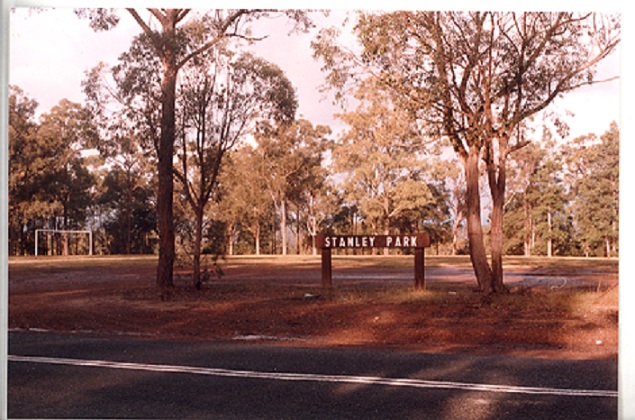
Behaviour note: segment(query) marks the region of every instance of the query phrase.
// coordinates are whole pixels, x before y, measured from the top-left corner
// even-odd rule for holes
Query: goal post
[[[59,235],[68,234],[75,234],[88,235],[88,255],[93,256],[93,234],[92,230],[70,230],[48,229],[35,229],[35,256],[38,256],[39,243],[39,239],[40,233],[51,234],[61,234]]]

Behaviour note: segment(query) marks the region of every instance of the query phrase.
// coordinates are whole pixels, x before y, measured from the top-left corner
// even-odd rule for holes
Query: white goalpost
[[[48,229],[35,229],[35,256],[38,256],[39,240],[39,233],[52,234],[61,234],[59,235],[68,234],[84,234],[88,235],[88,255],[93,255],[93,232],[90,230],[70,230]]]

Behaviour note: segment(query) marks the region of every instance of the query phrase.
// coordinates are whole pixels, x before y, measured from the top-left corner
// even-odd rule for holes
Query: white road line
[[[580,397],[603,397],[618,398],[618,392],[610,390],[590,390],[515,386],[424,380],[414,379],[340,375],[303,374],[295,373],[265,372],[171,365],[146,364],[93,360],[8,355],[7,360],[11,362],[20,362],[106,368],[158,372],[181,373],[225,377],[278,380],[283,381],[303,381],[393,386],[433,389],[448,389],[500,393],[507,393]]]

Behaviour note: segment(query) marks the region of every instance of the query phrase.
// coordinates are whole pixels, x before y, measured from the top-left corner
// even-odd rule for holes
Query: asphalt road
[[[602,419],[617,418],[617,360],[571,361],[440,354],[426,354],[377,350],[296,348],[224,343],[146,341],[123,338],[109,339],[39,333],[10,332],[9,337],[9,371],[8,408],[9,418],[106,418],[337,419]]]

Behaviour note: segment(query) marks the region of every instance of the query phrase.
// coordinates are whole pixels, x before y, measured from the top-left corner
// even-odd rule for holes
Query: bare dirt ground
[[[179,266],[176,277],[176,286],[167,300],[163,300],[154,284],[155,260],[149,257],[127,258],[101,257],[63,259],[41,257],[26,259],[9,259],[9,329],[157,339],[255,342],[276,345],[314,346],[360,346],[428,352],[465,352],[536,357],[589,359],[617,357],[618,315],[617,261],[579,262],[575,260],[550,261],[544,264],[514,260],[506,266],[506,281],[511,291],[510,295],[487,297],[473,291],[475,282],[466,259],[428,258],[426,267],[427,291],[414,291],[412,284],[412,262],[407,258],[361,258],[343,257],[334,259],[334,287],[330,291],[320,288],[320,257],[288,258],[232,258],[223,265],[224,277],[210,279],[199,292],[191,287],[188,269]]]

